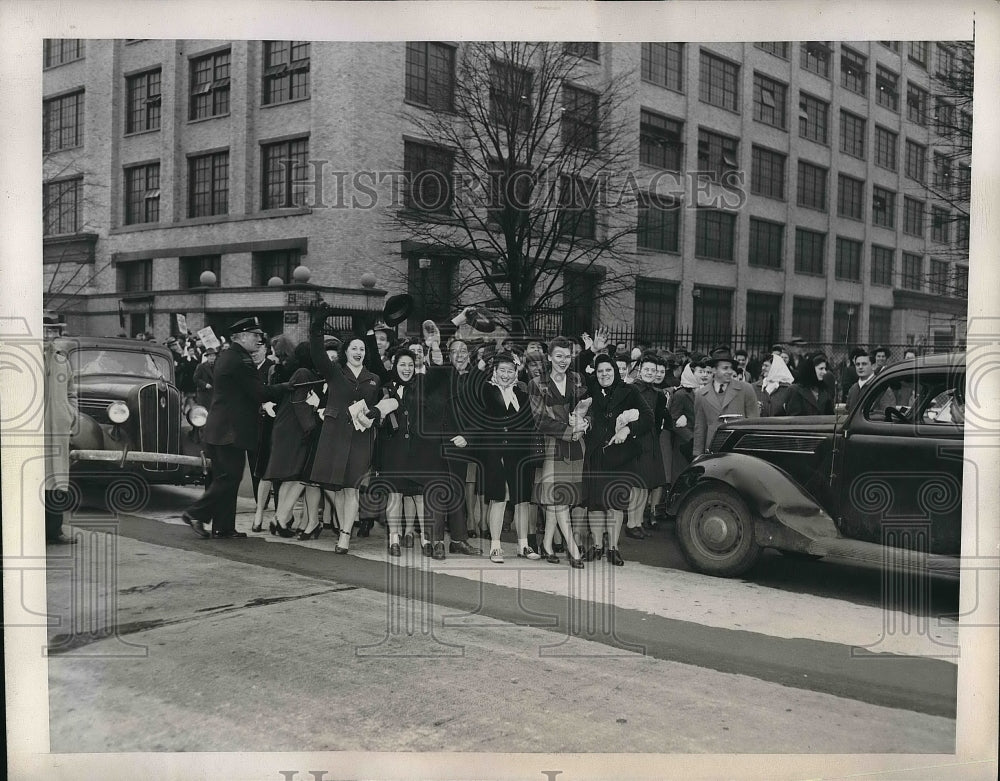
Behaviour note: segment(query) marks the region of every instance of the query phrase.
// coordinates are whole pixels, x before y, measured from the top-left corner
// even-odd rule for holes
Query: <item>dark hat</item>
[[[713,349],[710,353],[707,364],[714,367],[719,361],[725,361],[733,363],[734,359],[728,346],[720,346]]]
[[[323,342],[324,350],[335,350],[339,351],[342,347],[342,343],[340,339],[334,336],[325,336]]]
[[[206,355],[210,355],[217,354],[219,350],[215,347],[209,347],[205,349],[204,354]]]
[[[471,328],[483,333],[491,333],[496,329],[497,323],[495,315],[484,307],[472,307],[466,313],[466,321]]]
[[[237,321],[230,326],[229,330],[230,336],[234,336],[240,333],[256,333],[263,335],[263,330],[257,317],[249,317]]]
[[[387,325],[383,320],[379,320],[375,322],[372,330],[377,333],[378,332],[384,332],[391,335],[395,335],[396,329]]]
[[[788,341],[788,345],[800,345],[806,343],[804,339],[800,336],[792,336]]]
[[[412,296],[408,294],[398,294],[387,299],[384,306],[382,319],[386,325],[392,328],[405,321],[410,315],[414,306],[414,300]]]

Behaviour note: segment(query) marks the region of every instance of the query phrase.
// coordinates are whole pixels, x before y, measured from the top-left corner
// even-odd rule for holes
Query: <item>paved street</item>
[[[768,556],[754,581],[712,579],[675,568],[678,555],[667,530],[644,542],[624,542],[625,568],[590,565],[584,570],[514,559],[512,543],[505,566],[454,555],[439,563],[407,551],[399,566],[387,564],[382,530],[352,543],[352,556],[334,556],[332,534],[306,544],[258,534],[240,542],[197,539],[178,517],[192,490],[154,488],[147,508],[120,518],[110,538],[107,514],[85,506],[76,524],[83,545],[50,551],[48,610],[66,619],[50,633],[51,746],[54,752],[151,751],[377,751],[767,753],[947,753],[954,750],[956,660],[948,657],[957,632],[952,619],[924,621],[904,612],[881,610],[879,577],[844,563],[804,562]],[[955,609],[957,586],[935,580],[928,612],[935,617]],[[242,498],[238,528],[249,529],[252,503]]]

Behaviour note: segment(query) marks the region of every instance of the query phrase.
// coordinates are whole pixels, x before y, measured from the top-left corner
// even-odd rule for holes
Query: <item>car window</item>
[[[137,351],[91,348],[84,348],[73,351],[70,360],[78,377],[109,374],[131,376],[154,379],[170,379],[171,366],[167,359],[162,356]]]
[[[894,388],[888,383],[884,383],[879,387],[874,388],[872,394],[865,402],[865,416],[868,420],[879,421],[887,421],[886,408],[899,406],[900,402],[897,398],[897,392],[900,388]]]
[[[943,425],[963,425],[965,420],[964,399],[964,394],[958,393],[956,389],[948,389],[935,396],[925,410],[922,417],[924,423]]]

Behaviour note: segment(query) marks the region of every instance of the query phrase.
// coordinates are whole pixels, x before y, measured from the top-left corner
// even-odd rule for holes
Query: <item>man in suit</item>
[[[695,420],[693,448],[694,455],[705,453],[721,422],[720,415],[740,415],[746,418],[757,418],[759,414],[759,407],[756,395],[751,385],[733,377],[733,357],[728,347],[719,347],[711,351],[709,363],[715,370],[715,376],[709,383],[694,392]]]
[[[231,346],[220,354],[215,364],[212,401],[203,435],[207,455],[211,458],[213,478],[202,497],[183,513],[184,520],[203,538],[210,537],[204,524],[212,523],[211,536],[217,538],[235,538],[248,536],[234,527],[238,490],[249,455],[257,447],[260,418],[258,412],[260,404],[266,401],[278,401],[291,387],[286,383],[267,386],[256,369],[266,353],[266,343],[257,318],[245,318],[231,326]]]
[[[846,405],[849,414],[861,402],[863,391],[876,376],[875,369],[869,354],[865,352],[854,357],[854,365],[858,379],[849,389]],[[877,416],[882,413],[887,406],[895,406],[895,399],[891,390],[886,389],[872,407],[870,414]]]
[[[873,371],[876,376],[888,365],[891,356],[889,348],[880,345],[874,348],[872,354],[874,365]]]

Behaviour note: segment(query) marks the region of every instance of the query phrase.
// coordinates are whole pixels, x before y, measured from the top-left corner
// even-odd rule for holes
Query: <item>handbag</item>
[[[606,468],[617,469],[639,458],[642,449],[639,441],[634,435],[630,435],[625,441],[619,444],[606,444],[602,451],[602,465]]]

